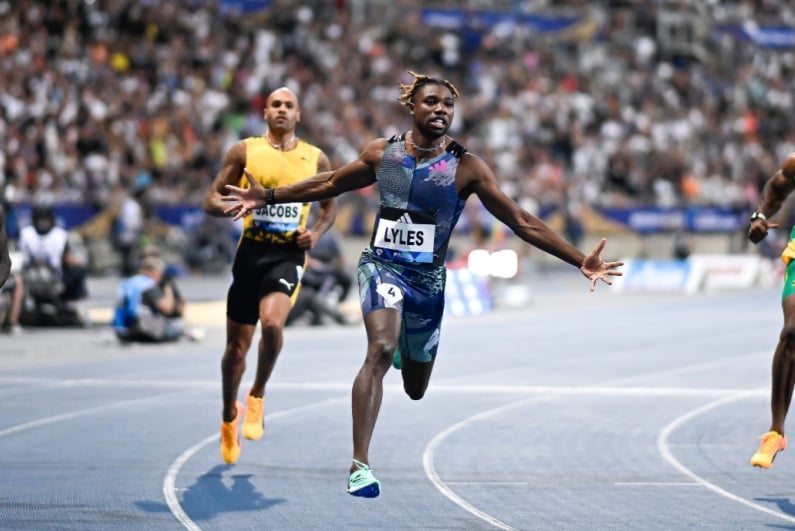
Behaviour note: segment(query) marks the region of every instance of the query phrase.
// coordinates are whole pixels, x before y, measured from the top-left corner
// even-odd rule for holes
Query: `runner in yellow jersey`
[[[317,215],[312,228],[306,226],[311,203],[304,202],[270,205],[257,209],[244,218],[243,230],[232,268],[233,278],[227,296],[227,324],[226,345],[221,363],[223,407],[221,429],[221,455],[226,463],[233,463],[238,459],[241,449],[237,428],[243,419],[243,436],[254,441],[263,435],[263,399],[266,385],[282,347],[284,326],[298,292],[307,252],[333,223],[337,211],[334,199],[320,201]],[[204,208],[210,215],[223,216],[226,206],[222,199],[227,184],[247,186],[249,176],[265,187],[283,186],[300,181],[317,173],[331,170],[329,159],[319,148],[297,137],[294,130],[301,117],[298,99],[292,91],[285,87],[272,91],[267,99],[263,115],[269,128],[263,136],[246,138],[232,146],[225,155],[222,166],[205,199]],[[245,368],[245,361],[258,321],[261,329],[255,378],[246,396],[246,405],[236,399]]]

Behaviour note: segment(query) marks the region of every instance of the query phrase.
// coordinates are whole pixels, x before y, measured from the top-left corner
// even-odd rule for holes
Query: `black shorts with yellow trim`
[[[240,243],[232,267],[233,280],[227,295],[227,317],[238,323],[255,325],[259,319],[259,304],[262,298],[270,293],[279,292],[284,293],[291,298],[291,303],[295,302],[306,262],[306,255],[303,251],[292,248],[282,249],[281,247],[244,239]]]

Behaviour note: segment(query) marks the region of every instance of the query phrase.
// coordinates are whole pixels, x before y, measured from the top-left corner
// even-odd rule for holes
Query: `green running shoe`
[[[380,495],[380,481],[375,478],[370,467],[366,464],[354,459],[353,463],[359,468],[350,474],[347,492],[353,496],[369,498],[374,498]]]

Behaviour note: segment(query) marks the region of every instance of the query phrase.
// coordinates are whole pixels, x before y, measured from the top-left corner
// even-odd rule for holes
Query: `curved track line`
[[[177,457],[169,467],[164,479],[162,490],[165,500],[173,516],[187,529],[191,531],[200,531],[201,529],[187,514],[182,508],[176,494],[176,479],[182,466],[201,449],[211,443],[219,440],[219,433],[215,432],[189,448]],[[350,399],[349,395],[344,397],[330,399],[266,415],[265,420],[272,420],[291,415],[303,411]]]
[[[682,415],[666,425],[657,437],[657,447],[659,452],[665,460],[680,472],[694,481],[719,495],[748,507],[789,522],[795,522],[795,517],[773,510],[740,497],[706,480],[690,470],[674,457],[670,450],[668,440],[671,434],[681,425],[706,412],[728,403],[749,397],[749,393],[739,393],[716,400]]]
[[[423,467],[426,475],[433,485],[447,498],[460,507],[494,527],[508,531],[516,531],[516,529],[478,509],[454,492],[440,477],[435,468],[434,459],[436,450],[449,435],[458,430],[480,420],[504,411],[524,405],[533,401],[539,400],[539,396],[505,405],[473,415],[450,426],[436,435],[427,445],[422,455]]]

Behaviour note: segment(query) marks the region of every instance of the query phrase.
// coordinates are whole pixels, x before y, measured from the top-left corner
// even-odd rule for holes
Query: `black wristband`
[[[275,192],[275,188],[268,188],[267,190],[265,199],[266,205],[271,205],[275,204],[275,198],[274,196]]]

